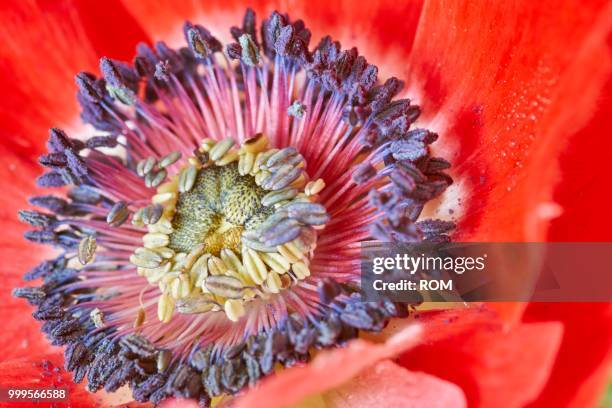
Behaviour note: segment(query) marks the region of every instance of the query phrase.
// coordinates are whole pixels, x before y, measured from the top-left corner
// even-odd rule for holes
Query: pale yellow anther
[[[169,236],[162,233],[148,233],[142,237],[145,248],[155,248],[164,247],[169,244]]]
[[[284,245],[287,246],[285,247],[295,255],[301,258],[303,258],[303,253],[300,248],[297,244],[297,240],[293,240]]]
[[[163,258],[167,259],[171,259],[175,254],[175,253],[172,249],[165,247],[161,247],[159,248],[155,248],[155,252],[159,253]]]
[[[144,272],[148,282],[152,284],[156,284],[160,282],[170,271],[173,263],[168,262],[163,265],[153,269],[149,269]]]
[[[255,176],[255,182],[258,186],[262,184],[262,183],[270,174],[270,172],[266,170],[260,170]]]
[[[208,260],[211,254],[204,254],[196,260],[192,267],[191,266],[190,272],[191,276],[197,278],[195,279],[199,281],[200,278],[205,278],[208,274]],[[200,284],[196,283],[196,286],[200,286]]]
[[[200,161],[197,157],[192,156],[188,158],[188,163],[192,166],[198,169],[199,169],[202,167],[202,163]]]
[[[260,133],[253,137],[246,140],[242,143],[241,150],[247,153],[258,153],[262,151],[267,147],[268,143],[268,138],[264,134]]]
[[[325,185],[325,183],[323,179],[320,178],[316,180],[308,182],[305,187],[305,193],[307,196],[311,196],[316,195],[324,189]]]
[[[302,259],[303,254],[296,246],[292,241],[283,245],[277,246],[277,251],[287,259],[291,262],[296,262]]]
[[[274,154],[280,150],[278,149],[271,149],[264,152],[258,153],[255,159],[252,170],[251,169],[251,174],[256,174],[260,171],[260,167]]]
[[[289,260],[280,254],[276,253],[263,253],[263,252],[259,254],[261,258],[275,273],[283,274],[287,272],[290,268],[290,264]]]
[[[237,151],[233,150],[231,150],[225,154],[222,158],[214,162],[218,166],[223,166],[238,160],[239,156]]]
[[[304,279],[309,276],[310,276],[310,271],[308,266],[303,262],[297,262],[292,265],[292,270],[298,279]]]
[[[244,153],[239,156],[238,169],[239,174],[244,176],[250,173],[253,167],[255,159],[255,154],[253,153]]]
[[[223,260],[217,257],[213,256],[211,256],[208,261],[208,270],[211,275],[223,275],[228,269]]]
[[[233,138],[230,137],[223,139],[215,144],[209,151],[209,155],[211,160],[215,162],[221,159],[230,149],[233,146],[234,142]]]
[[[185,260],[184,268],[187,270],[190,270],[198,259],[204,254],[206,249],[206,245],[203,243],[200,244],[196,245],[187,256]]]
[[[161,322],[166,323],[170,321],[172,317],[174,310],[174,305],[175,303],[173,298],[167,293],[163,293],[160,297],[158,301],[158,318]]]
[[[242,300],[228,299],[224,305],[224,310],[229,320],[236,322],[245,314],[244,306]]]
[[[220,251],[221,258],[225,264],[231,269],[235,271],[239,274],[241,274],[245,272],[244,268],[241,261],[235,253],[231,249],[225,248]]]
[[[177,199],[177,193],[175,192],[167,192],[165,193],[159,193],[153,196],[151,200],[155,204],[166,204]]]
[[[247,273],[253,281],[258,285],[262,284],[265,278],[266,277],[261,275],[257,265],[251,253],[247,247],[243,247],[242,256],[243,260],[243,264],[245,268]]]
[[[160,194],[176,192],[178,191],[178,178],[175,176],[169,179],[169,181],[164,183],[157,187],[157,194]]]
[[[216,144],[216,141],[210,138],[207,138],[203,139],[200,145],[200,150],[203,152],[209,152],[212,147]]]
[[[168,286],[170,289],[171,296],[175,299],[179,299],[180,297],[180,280],[177,278],[173,278],[169,283],[168,281]]]
[[[158,233],[156,232],[162,233],[167,235],[172,234],[173,230],[171,222],[168,218],[162,217],[157,223],[150,225],[148,225],[148,231],[154,233]]]
[[[304,173],[301,173],[299,177],[290,184],[289,183],[289,187],[297,188],[301,188],[300,189],[304,187],[306,183],[306,179]]]
[[[279,276],[276,272],[270,272],[267,277],[266,280],[266,286],[271,293],[279,293],[281,288],[282,284],[281,280]]]

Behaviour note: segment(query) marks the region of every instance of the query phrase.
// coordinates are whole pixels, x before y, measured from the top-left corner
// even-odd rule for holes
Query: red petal
[[[0,40],[4,45],[0,49],[0,85],[4,92],[0,105],[0,109],[6,117],[3,121],[1,143],[13,151],[28,157],[33,157],[41,152],[47,136],[47,129],[52,126],[70,127],[78,117],[75,95],[74,75],[81,70],[94,70],[98,64],[94,51],[89,43],[82,27],[71,9],[63,3],[58,4],[44,13],[33,0],[11,2],[0,11]]]
[[[424,407],[431,408],[454,407],[458,408],[467,406],[463,392],[456,385],[427,374],[411,372],[386,359],[364,372],[346,384],[325,394],[324,399],[328,407],[340,408],[363,407],[411,408]]]
[[[183,22],[188,20],[202,24],[219,37],[229,40],[229,27],[240,25],[246,8],[251,6],[257,12],[258,24],[274,10],[288,13],[292,19],[303,19],[313,34],[312,47],[325,35],[331,35],[346,47],[356,46],[367,59],[381,68],[384,75],[398,75],[404,67],[404,60],[410,51],[417,27],[422,5],[422,0],[403,2],[388,0],[361,3],[358,7],[347,3],[318,0],[288,5],[281,1],[262,1],[228,0],[207,1],[205,5],[197,2],[176,2],[169,0],[150,2],[124,1],[125,5],[145,29],[151,37],[160,40],[173,41],[175,45],[184,43],[181,30]]]
[[[593,210],[604,203],[612,202],[612,189],[608,188],[609,183],[610,163],[609,159],[612,155],[612,145],[609,134],[610,120],[612,116],[612,80],[610,78],[598,102],[597,112],[586,127],[573,136],[570,145],[561,157],[561,181],[555,191],[554,199],[564,208],[561,216],[552,222],[548,237],[549,241],[609,241],[612,227],[612,217],[604,216],[598,211]]]
[[[42,355],[32,356],[28,359],[17,359],[0,362],[0,383],[4,387],[10,387],[14,388],[21,387],[43,388],[47,387],[62,388],[67,390],[69,404],[73,407],[87,407],[102,406],[101,398],[101,394],[95,395],[90,393],[85,390],[83,384],[78,385],[73,383],[70,375],[64,371],[62,357],[58,354],[52,355]],[[25,404],[17,404],[21,406],[29,406]]]
[[[72,0],[73,6],[77,13],[89,40],[95,50],[98,57],[105,56],[120,60],[131,61],[135,54],[135,47],[140,42],[149,42],[149,37],[144,30],[127,10],[120,0],[106,0],[102,2],[86,0]]]
[[[413,94],[422,93],[424,113],[434,128],[442,129],[442,142],[456,140],[455,155],[451,157],[457,177],[467,191],[464,195],[475,198],[463,203],[464,217],[460,224],[458,239],[515,240],[542,239],[550,217],[556,212],[551,204],[553,187],[559,180],[557,160],[569,137],[584,124],[593,112],[594,103],[610,70],[610,55],[606,40],[612,18],[612,6],[606,1],[556,3],[551,1],[494,2],[479,1],[467,2],[428,1],[424,7],[409,67]]]
[[[259,386],[250,390],[243,396],[238,399],[235,406],[241,407],[265,406],[270,408],[286,406],[297,403],[307,396],[339,386],[380,360],[391,357],[414,346],[420,339],[420,329],[418,325],[412,325],[388,339],[386,343],[380,344],[373,344],[365,340],[357,339],[350,342],[346,347],[322,352],[309,364],[284,370],[271,377],[263,380]],[[325,377],[325,381],[320,380]]]
[[[530,322],[535,321],[558,320],[564,324],[564,334],[558,356],[553,368],[551,378],[540,396],[531,406],[535,407],[546,406],[564,406],[579,407],[596,406],[603,393],[607,382],[610,378],[610,368],[612,364],[612,305],[608,303],[568,303],[564,304],[546,303],[532,303],[526,311],[525,320]]]
[[[562,328],[561,323],[545,323],[523,324],[505,332],[485,313],[448,311],[441,313],[426,313],[419,319],[425,330],[424,337],[428,342],[411,350],[403,355],[400,360],[403,366],[411,370],[421,370],[457,384],[466,394],[470,406],[495,407],[502,402],[505,407],[520,407],[536,398],[544,386],[549,376],[561,340]]]
[[[0,145],[0,157],[3,163],[0,167],[0,189],[3,193],[0,197],[0,225],[2,229],[0,236],[0,258],[4,260],[0,264],[0,276],[2,280],[0,287],[0,301],[3,306],[3,336],[0,336],[0,348],[3,352],[3,358],[19,357],[49,349],[49,345],[40,332],[38,323],[29,316],[32,310],[23,299],[15,299],[11,294],[13,288],[26,285],[22,278],[23,274],[43,259],[51,256],[51,250],[47,247],[43,247],[29,243],[23,238],[23,232],[29,228],[17,220],[17,210],[29,207],[27,197],[32,190],[35,176],[40,172],[31,162],[20,159]]]
[[[75,96],[76,92],[74,77],[80,70],[98,71],[98,59],[102,54],[131,59],[136,41],[147,39],[133,20],[115,1],[110,2],[37,2],[33,0],[8,1],[0,12],[0,40],[3,45],[0,50],[0,86],[3,90],[3,97],[0,101],[0,110],[3,115],[2,132],[0,139],[1,144],[26,157],[34,157],[42,152],[49,126],[61,127],[74,133],[80,130],[79,110]]]

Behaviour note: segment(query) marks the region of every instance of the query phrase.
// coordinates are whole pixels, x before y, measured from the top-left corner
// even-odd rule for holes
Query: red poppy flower
[[[320,0],[289,5],[255,1],[256,31],[250,11],[239,29],[247,6],[241,1],[199,2],[8,1],[0,11],[0,80],[4,90],[0,146],[2,195],[2,301],[5,312],[0,385],[67,388],[72,406],[113,405],[136,399],[180,406],[210,402],[243,406],[440,406],[595,406],[609,376],[612,308],[607,304],[490,304],[439,311],[407,311],[388,301],[373,309],[351,295],[358,272],[358,245],[365,240],[409,241],[422,239],[491,241],[606,240],[611,222],[591,208],[610,199],[605,166],[612,150],[605,131],[610,110],[610,37],[612,6],[609,2],[409,2],[375,1],[358,5]],[[14,291],[36,306],[35,310],[10,294],[25,278],[39,285]],[[30,206],[44,207],[45,212],[20,211]],[[272,374],[275,363],[289,367]],[[49,169],[41,177],[38,161]]]

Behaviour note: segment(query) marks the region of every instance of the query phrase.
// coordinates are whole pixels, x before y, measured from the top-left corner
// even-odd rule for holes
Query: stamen
[[[66,367],[78,382],[87,377],[88,389],[113,391],[128,383],[136,400],[156,404],[169,396],[199,399],[204,407],[220,394],[234,394],[273,371],[277,363],[286,367],[309,359],[309,350],[340,345],[358,335],[358,330],[380,330],[393,317],[407,316],[408,307],[388,301],[363,303],[359,286],[358,260],[360,243],[375,240],[398,242],[415,241],[444,242],[450,239],[453,222],[421,219],[422,208],[453,182],[443,171],[451,165],[443,159],[431,157],[429,148],[438,136],[425,129],[411,128],[421,111],[407,99],[393,100],[404,85],[394,77],[378,85],[377,70],[353,49],[344,50],[327,36],[314,49],[309,48],[311,33],[302,23],[275,12],[257,29],[254,12],[248,10],[241,26],[230,29],[235,42],[224,48],[232,61],[219,54],[223,46],[206,28],[186,22],[184,29],[188,47],[175,50],[162,43],[138,45],[133,66],[104,57],[100,63],[104,79],[85,72],[76,75],[82,120],[104,134],[81,141],[56,128],[49,131],[48,153],[39,160],[49,170],[36,180],[42,187],[63,187],[67,195],[33,197],[29,203],[50,212],[22,211],[19,218],[35,229],[25,232],[25,239],[58,248],[62,253],[27,272],[25,280],[43,279],[40,287],[14,289],[14,294],[37,306],[33,315],[54,345],[65,345]]]

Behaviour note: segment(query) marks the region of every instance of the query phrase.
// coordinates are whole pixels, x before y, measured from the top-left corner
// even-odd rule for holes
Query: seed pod
[[[217,304],[214,299],[212,295],[208,294],[197,294],[197,295],[186,297],[176,301],[176,307],[177,311],[182,314],[189,314],[202,313],[210,311]]]
[[[129,211],[126,203],[122,201],[118,201],[120,202],[115,203],[108,214],[106,220],[108,224],[114,227],[118,227],[122,225],[127,219],[129,215]]]
[[[193,187],[195,183],[197,175],[197,168],[193,166],[188,166],[181,170],[179,177],[179,182],[178,186],[179,192],[184,193],[190,191]]]
[[[258,153],[264,150],[268,143],[268,139],[263,133],[258,133],[253,137],[248,139],[243,142],[242,147],[246,153]]]
[[[217,143],[209,150],[210,159],[215,162],[222,158],[230,149],[234,145],[234,140],[231,138],[225,138]]]
[[[159,221],[163,213],[163,207],[158,204],[154,204],[148,206],[143,209],[141,215],[143,223],[147,225],[154,224]]]
[[[89,263],[93,260],[97,246],[95,237],[92,235],[90,235],[85,237],[80,241],[78,251],[78,257],[79,261],[83,266]]]
[[[210,276],[205,279],[204,283],[207,289],[214,295],[223,297],[229,299],[242,299],[244,292],[244,287],[241,281],[233,277],[217,275],[218,276]]]
[[[177,151],[173,151],[160,159],[158,166],[161,168],[165,168],[173,164],[178,161],[181,157],[181,153]]]
[[[236,322],[245,314],[245,310],[243,304],[244,303],[240,300],[228,299],[224,305],[224,310],[229,320]]]

